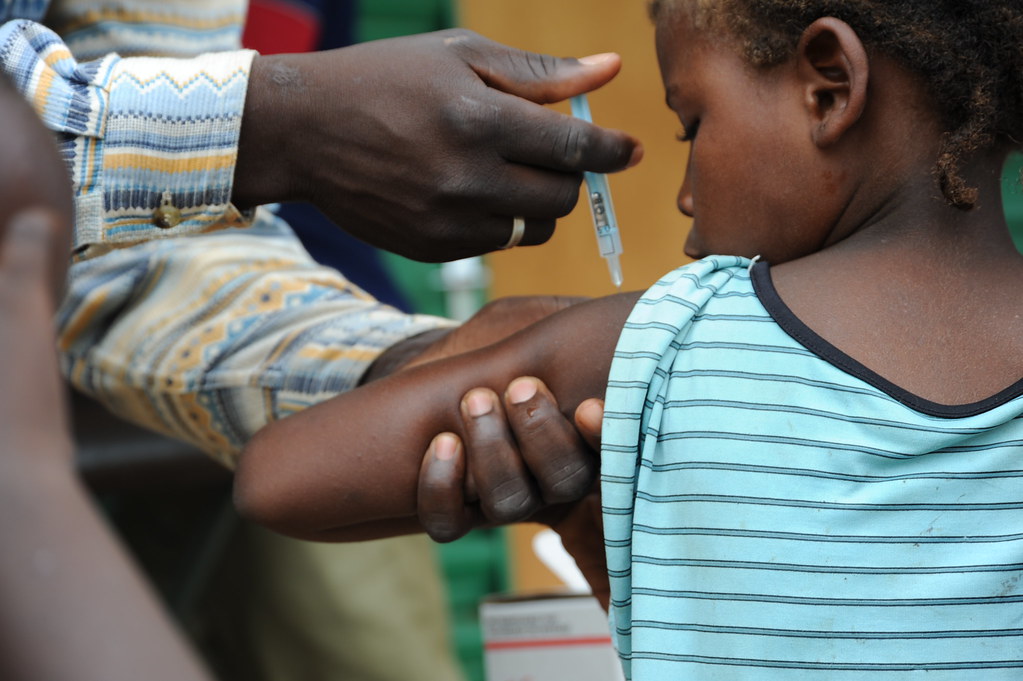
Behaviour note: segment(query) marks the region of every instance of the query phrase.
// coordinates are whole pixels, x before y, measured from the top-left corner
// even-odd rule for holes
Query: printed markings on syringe
[[[608,229],[610,226],[608,222],[604,200],[600,193],[595,192],[590,195],[591,205],[597,230],[602,231]]]

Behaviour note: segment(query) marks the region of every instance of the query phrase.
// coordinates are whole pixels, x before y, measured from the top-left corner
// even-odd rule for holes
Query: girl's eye
[[[689,126],[684,126],[683,130],[676,134],[677,139],[682,142],[692,142],[695,138],[697,134],[699,126],[699,120],[692,122]]]

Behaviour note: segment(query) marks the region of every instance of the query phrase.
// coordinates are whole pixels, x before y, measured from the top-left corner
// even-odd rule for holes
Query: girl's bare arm
[[[512,379],[524,375],[535,375],[550,387],[568,418],[583,399],[603,394],[615,346],[622,327],[639,294],[629,293],[582,303],[551,316],[493,346],[406,370],[335,398],[265,428],[247,446],[241,458],[235,481],[235,501],[241,513],[281,533],[314,540],[352,540],[421,530],[416,517],[416,492],[421,463],[433,436],[447,430],[466,438],[459,410],[462,396],[473,387],[489,387],[499,394]]]

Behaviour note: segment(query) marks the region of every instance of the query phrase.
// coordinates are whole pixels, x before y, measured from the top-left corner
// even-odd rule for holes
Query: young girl
[[[1006,156],[1023,138],[1023,9],[1016,0],[918,3],[907,0],[662,0],[653,4],[657,49],[669,105],[684,125],[690,160],[677,203],[695,221],[685,251],[699,261],[671,273],[642,295],[623,295],[573,307],[491,348],[393,376],[269,428],[244,454],[238,480],[240,506],[283,530],[325,538],[414,523],[420,454],[438,430],[464,431],[456,405],[472,385],[502,386],[525,367],[547,383],[568,413],[584,398],[607,389],[602,458],[603,516],[616,639],[628,676],[638,679],[890,679],[928,672],[928,679],[1011,679],[1023,674],[1023,269],[1000,210],[1000,172]],[[466,422],[499,406],[479,399],[463,414]],[[486,480],[487,460],[468,462],[478,487]]]

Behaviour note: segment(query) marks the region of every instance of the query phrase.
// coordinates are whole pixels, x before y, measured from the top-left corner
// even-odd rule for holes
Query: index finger
[[[494,96],[499,99],[502,137],[498,140],[497,149],[505,160],[565,172],[598,172],[603,173],[619,171],[635,165],[642,157],[642,147],[638,140],[625,132],[601,127],[543,107],[521,98],[495,91]]]
[[[434,438],[422,462],[417,493],[417,514],[421,525],[433,540],[440,542],[448,542],[459,538],[472,529],[476,518],[471,507],[465,503],[464,488],[466,469],[465,453],[459,438],[454,433],[442,433]]]
[[[514,433],[522,458],[527,463],[546,504],[573,502],[581,498],[591,490],[598,476],[599,462],[597,455],[580,437],[573,425],[560,411],[556,399],[539,379],[531,377],[520,377],[510,383],[505,394],[507,419]]]

